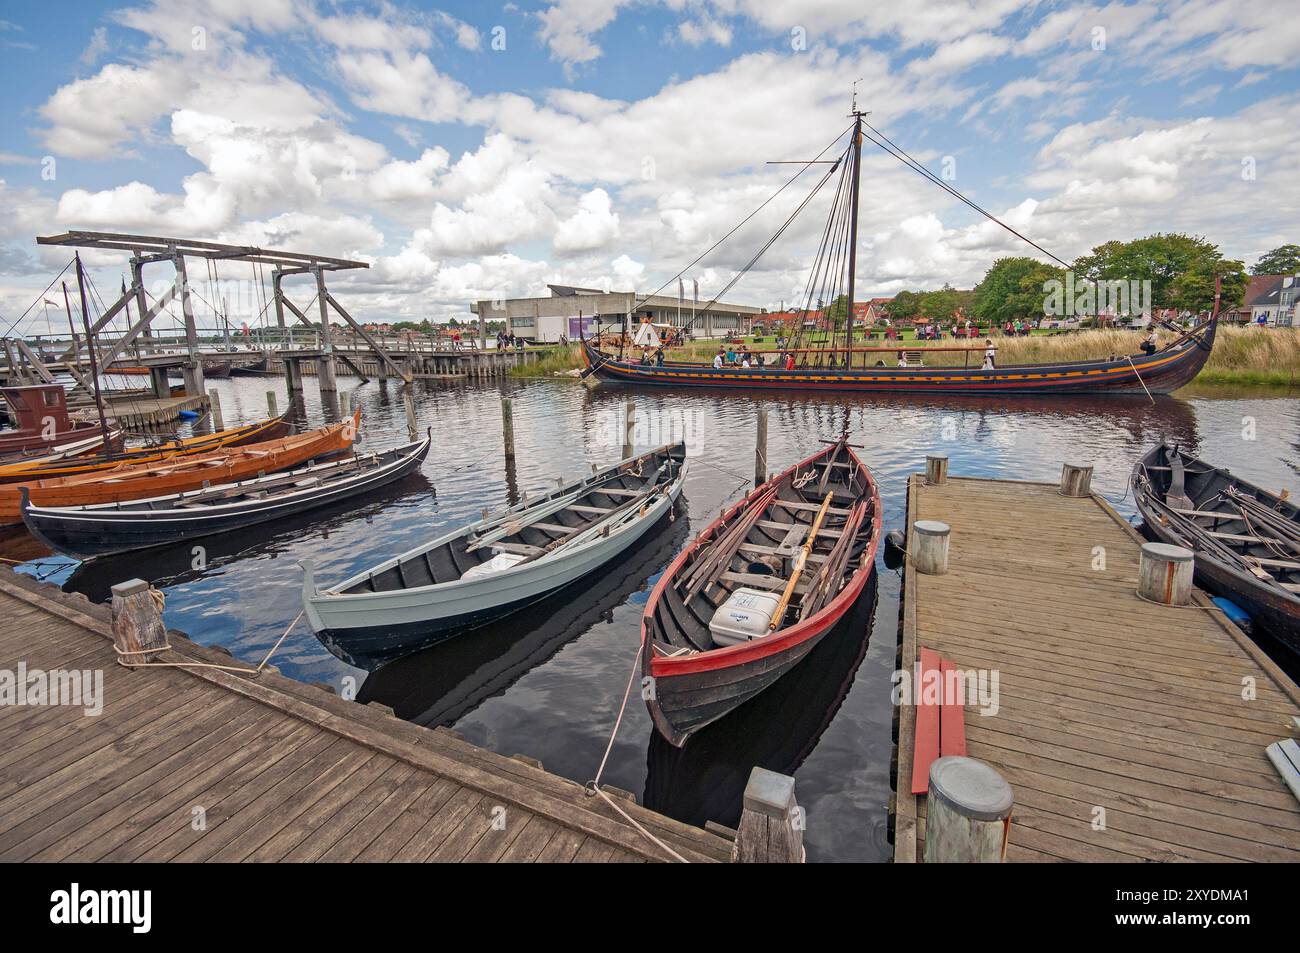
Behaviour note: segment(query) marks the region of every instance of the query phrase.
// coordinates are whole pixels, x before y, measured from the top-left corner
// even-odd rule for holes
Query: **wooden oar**
[[[769,629],[776,630],[784,617],[787,606],[793,595],[795,588],[806,565],[822,523],[834,494],[827,494],[815,518],[807,541],[801,549],[780,601],[769,624]]]

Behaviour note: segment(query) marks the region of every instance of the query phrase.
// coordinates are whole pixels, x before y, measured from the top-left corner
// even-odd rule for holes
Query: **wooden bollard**
[[[268,390],[266,394],[267,407],[269,416],[273,418],[278,416],[277,398],[275,392]]]
[[[926,483],[933,486],[945,485],[947,481],[948,459],[947,455],[926,455]]]
[[[913,564],[921,573],[938,575],[947,573],[950,535],[950,526],[940,521],[930,520],[918,520],[913,523],[913,538],[909,549]]]
[[[1187,605],[1190,601],[1194,572],[1194,554],[1191,550],[1170,544],[1154,542],[1142,544],[1140,556],[1138,590],[1140,596],[1154,602],[1175,606]]]
[[[754,486],[759,486],[767,481],[768,412],[766,408],[760,408],[758,412],[757,425],[755,459],[755,471]]]
[[[224,420],[219,393],[214,389],[210,389],[208,393],[214,430],[225,430]]]
[[[112,586],[111,613],[115,648],[123,662],[135,663],[153,661],[167,644],[167,634],[159,606],[153,597],[149,583],[139,579],[134,579]]]
[[[1060,492],[1062,496],[1077,498],[1090,497],[1090,482],[1093,471],[1093,466],[1083,466],[1066,463],[1062,469],[1060,484]]]
[[[351,416],[352,411],[352,391],[344,391],[341,395],[341,411],[343,417]]]
[[[1014,798],[1010,786],[992,767],[981,761],[963,756],[945,756],[933,761],[930,768],[927,798],[924,858],[925,863],[1004,863]]]
[[[802,863],[804,859],[802,814],[795,799],[794,778],[755,766],[752,771],[744,792],[742,812],[733,849],[733,863]]]
[[[515,454],[512,403],[511,398],[507,397],[501,397],[501,409],[505,460],[515,460]]]

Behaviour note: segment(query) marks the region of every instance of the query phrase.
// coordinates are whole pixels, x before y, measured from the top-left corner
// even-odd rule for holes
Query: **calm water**
[[[752,475],[756,410],[768,407],[771,470],[813,452],[847,423],[880,482],[887,530],[904,524],[906,475],[922,467],[926,452],[948,452],[953,474],[1055,481],[1063,461],[1095,463],[1094,487],[1130,516],[1125,480],[1139,450],[1162,438],[1179,442],[1265,486],[1300,492],[1300,399],[1215,394],[1184,399],[1130,399],[981,402],[854,399],[845,404],[824,396],[802,399],[681,392],[636,393],[639,448],[686,435],[692,468],[679,512],[606,573],[500,624],[403,659],[372,675],[335,659],[301,622],[274,659],[285,674],[382,701],[416,722],[454,726],[471,741],[502,753],[539,757],[551,771],[586,782],[598,764],[634,661],[642,609],[651,586],[676,549],[747,489]],[[313,557],[321,583],[338,579],[528,491],[617,458],[621,441],[620,412],[628,392],[606,386],[592,391],[566,380],[480,386],[450,383],[417,384],[421,427],[432,427],[437,440],[423,472],[378,498],[234,537],[204,540],[206,566],[196,570],[190,547],[79,565],[40,554],[29,540],[10,539],[0,553],[33,560],[25,570],[101,600],[112,583],[143,575],[166,592],[166,622],[204,643],[221,643],[245,660],[258,661],[300,611],[300,558]],[[888,699],[896,646],[899,576],[880,566],[877,584],[848,621],[793,673],[756,701],[675,752],[655,735],[644,706],[634,694],[607,771],[607,782],[637,793],[642,802],[693,823],[714,819],[734,826],[745,779],[754,763],[796,775],[798,799],[808,813],[808,857],[815,860],[881,860],[889,856],[885,836],[891,711]],[[398,388],[372,381],[355,394],[364,412],[362,447],[381,447],[406,438]],[[228,426],[265,415],[267,388],[287,407],[283,381],[246,378],[217,382]],[[500,393],[513,396],[517,463],[508,473],[501,452]],[[322,419],[319,396],[309,378],[303,415],[315,426]]]

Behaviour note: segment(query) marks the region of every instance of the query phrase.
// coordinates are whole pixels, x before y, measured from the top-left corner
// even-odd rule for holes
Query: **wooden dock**
[[[109,398],[106,413],[128,429],[145,429],[167,425],[179,419],[181,411],[205,412],[208,407],[207,395],[183,396],[161,398],[131,395],[131,396]]]
[[[1000,710],[984,716],[968,701],[963,714],[969,756],[990,764],[1011,784],[1015,798],[1007,856],[1010,861],[1299,861],[1300,806],[1267,759],[1264,746],[1295,734],[1300,697],[1296,684],[1197,590],[1194,606],[1176,608],[1145,602],[1135,593],[1141,537],[1101,497],[1067,498],[1050,484],[955,478],[935,487],[918,474],[909,483],[908,527],[918,520],[940,520],[951,526],[949,572],[925,575],[906,564],[902,612],[900,669],[915,672],[921,646],[935,650],[962,670],[998,670]],[[924,851],[926,797],[910,794],[917,708],[900,705],[894,811],[895,862],[919,861]],[[1245,680],[1254,680],[1255,698],[1242,700]],[[1094,569],[1098,546],[1104,547],[1105,570]]]
[[[499,755],[466,743],[452,731],[430,730],[399,720],[387,709],[345,701],[323,687],[300,683],[266,670],[256,678],[212,668],[126,668],[117,664],[108,609],[0,568],[0,611],[8,623],[0,633],[0,670],[102,670],[105,704],[99,716],[71,706],[0,706],[0,861],[288,861],[637,862],[668,860],[665,853],[579,784],[547,773],[532,759]],[[685,858],[697,862],[730,861],[733,843],[724,836],[676,822],[639,806],[628,796],[622,808]],[[229,655],[171,633],[163,661],[236,665]]]

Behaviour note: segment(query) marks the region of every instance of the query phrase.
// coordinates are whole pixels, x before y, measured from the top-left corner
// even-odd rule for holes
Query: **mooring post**
[[[501,409],[505,460],[511,461],[515,459],[514,435],[512,405],[511,398],[502,396],[501,401]]]
[[[1075,498],[1085,498],[1091,495],[1090,482],[1093,471],[1093,465],[1085,466],[1066,463],[1062,469],[1060,484],[1060,492],[1063,496]]]
[[[913,537],[909,550],[914,566],[922,573],[939,575],[947,573],[950,535],[950,525],[936,520],[918,520],[913,523]]]
[[[629,459],[634,453],[635,403],[631,397],[625,401],[624,410],[623,433],[622,459]]]
[[[408,431],[408,438],[413,441],[417,438],[418,429],[415,406],[413,396],[413,384],[405,384],[402,389],[405,415]]]
[[[1192,550],[1166,543],[1149,542],[1142,545],[1140,556],[1138,590],[1140,596],[1153,602],[1174,606],[1183,606],[1190,603],[1194,571],[1194,554]]]
[[[351,415],[352,411],[352,390],[342,392],[340,400],[342,416],[346,417]]]
[[[766,408],[759,408],[757,422],[755,460],[755,471],[754,486],[759,486],[767,481],[767,464],[768,456],[767,452],[768,434],[768,413]]]
[[[209,389],[208,393],[214,430],[225,430],[224,419],[219,394],[216,389]]]
[[[301,393],[303,389],[303,371],[300,358],[284,357],[283,362],[290,397],[295,393]]]
[[[947,481],[948,463],[948,455],[926,455],[926,484],[934,486],[945,485]]]
[[[1009,834],[1014,797],[1009,784],[989,764],[964,756],[944,756],[933,761],[930,768],[927,798],[924,858],[925,863],[1004,863]]]
[[[802,863],[804,859],[803,834],[803,815],[796,802],[793,777],[754,766],[744,792],[742,812],[733,849],[733,863]]]
[[[266,393],[266,399],[269,417],[273,418],[278,416],[277,399],[275,391],[268,390]]]
[[[161,610],[152,593],[149,583],[137,578],[112,586],[111,610],[115,649],[122,661],[133,663],[153,661],[167,645],[167,632],[162,619]]]

